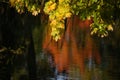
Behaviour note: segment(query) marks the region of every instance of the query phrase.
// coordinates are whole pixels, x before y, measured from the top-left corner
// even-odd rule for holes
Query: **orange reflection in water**
[[[50,34],[50,31],[48,31],[43,42],[43,49],[49,53],[53,56],[55,65],[60,73],[61,72],[64,70],[69,70],[69,68],[71,64],[75,64],[76,66],[80,68],[80,73],[83,74],[84,74],[85,66],[85,60],[90,60],[88,59],[93,58],[96,62],[96,63],[100,64],[100,55],[98,49],[98,48],[91,37],[90,38],[89,27],[92,22],[93,22],[91,18],[91,20],[87,20],[83,21],[78,18],[77,16],[73,16],[72,18],[67,19],[66,25],[66,29],[65,33],[62,37],[58,42],[56,42],[53,40],[51,38],[49,34]],[[84,46],[82,45],[83,43],[84,45]]]

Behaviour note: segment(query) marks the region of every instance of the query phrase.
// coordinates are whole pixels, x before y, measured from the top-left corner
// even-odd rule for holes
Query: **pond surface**
[[[120,42],[119,35],[120,31],[116,32],[117,33],[107,38],[100,38],[95,36],[95,37],[90,35],[90,24],[91,20],[83,21],[82,21],[76,16],[73,17],[66,20],[66,29],[60,40],[56,42],[52,40],[50,34],[51,34],[49,29],[45,30],[46,24],[42,23],[43,22],[48,20],[41,20],[41,14],[36,17],[31,16],[30,14],[26,15],[27,14],[19,15],[15,10],[10,8],[4,4],[5,5],[0,5],[0,9],[3,9],[3,12],[0,12],[0,80],[120,80],[120,59],[119,61],[120,55]],[[43,16],[44,18],[45,19],[46,16]],[[17,54],[20,53],[22,54]]]

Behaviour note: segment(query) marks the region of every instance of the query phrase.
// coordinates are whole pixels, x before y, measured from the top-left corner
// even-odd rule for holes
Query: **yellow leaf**
[[[60,38],[60,37],[58,34],[57,37],[56,35],[54,39],[56,40],[54,41],[58,41]]]
[[[107,29],[110,31],[113,31],[113,29],[112,25],[108,25]]]
[[[54,3],[49,7],[50,11],[55,9],[56,7],[56,3]]]
[[[66,13],[65,17],[66,16],[67,17],[71,17],[72,14],[70,12]]]
[[[56,25],[57,23],[57,21],[56,20],[52,20],[50,24],[50,26]]]
[[[38,13],[37,11],[33,11],[32,14],[33,15],[35,16],[39,14]]]
[[[61,3],[65,0],[59,0],[59,3]]]

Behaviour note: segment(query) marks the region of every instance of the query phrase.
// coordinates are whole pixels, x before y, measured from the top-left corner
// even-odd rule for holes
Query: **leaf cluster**
[[[70,0],[57,0],[59,1],[55,0],[50,0],[47,2],[46,3],[44,8],[44,12],[49,15],[50,24],[51,28],[51,35],[55,41],[59,40],[60,39],[65,27],[65,19],[71,17],[72,13],[71,12]]]
[[[10,3],[12,7],[15,7],[18,13],[24,13],[26,10],[32,13],[32,15],[36,16],[36,14],[37,16],[39,12],[40,14],[40,5],[38,4],[39,2],[38,1],[34,2],[30,0],[9,0],[9,4]]]
[[[63,32],[64,32],[65,26],[65,20],[73,15],[79,15],[80,18],[84,20],[87,19],[91,19],[92,16],[94,22],[92,23],[90,27],[91,31],[91,35],[97,34],[97,35],[101,37],[105,37],[108,36],[109,31],[113,31],[113,26],[112,28],[114,21],[113,22],[114,16],[114,11],[116,8],[120,9],[120,1],[118,0],[46,0],[48,1],[38,0],[33,1],[31,0],[9,0],[11,5],[12,6],[16,8],[16,9],[19,13],[23,13],[24,11],[24,9],[26,9],[34,15],[38,15],[38,13],[40,13],[41,6],[43,6],[43,5],[37,3],[39,3],[43,2],[44,4],[44,6],[43,10],[48,16],[49,14],[49,19],[51,31],[51,36],[52,36],[55,41],[56,39],[56,41],[60,39]]]

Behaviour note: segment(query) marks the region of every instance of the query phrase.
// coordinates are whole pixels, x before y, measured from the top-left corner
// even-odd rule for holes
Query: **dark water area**
[[[90,37],[88,29],[81,29],[82,23],[78,24],[74,22],[71,22],[71,20],[68,20],[68,25],[67,23],[68,28],[66,29],[65,38],[61,41],[57,43],[53,41],[50,42],[49,35],[45,34],[46,26],[46,21],[47,23],[46,17],[43,13],[35,17],[33,16],[29,13],[28,12],[24,14],[19,14],[14,10],[16,9],[11,8],[6,4],[0,3],[0,80],[120,80],[120,36],[120,31],[115,31],[108,37],[106,38]],[[69,25],[73,24],[78,27],[80,28],[76,28],[71,31],[72,26]],[[78,20],[75,16],[74,19]]]

